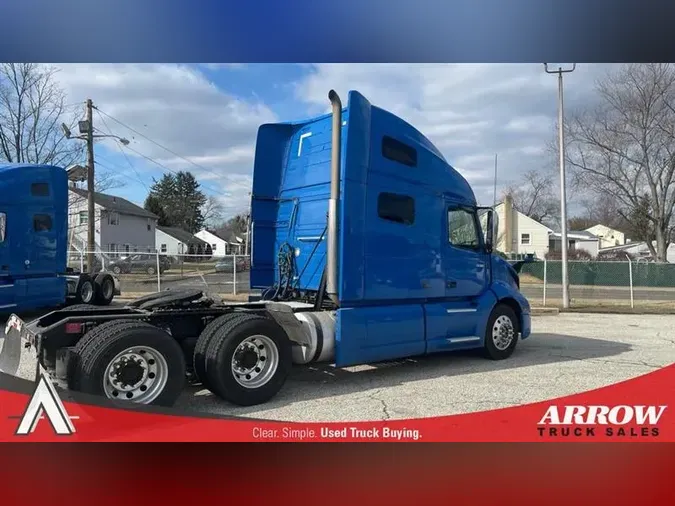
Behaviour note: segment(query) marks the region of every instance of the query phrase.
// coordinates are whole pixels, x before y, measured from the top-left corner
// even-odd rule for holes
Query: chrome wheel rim
[[[83,284],[81,288],[81,297],[83,302],[87,303],[91,301],[93,297],[93,291],[94,293],[93,284],[88,281],[84,283]]]
[[[515,329],[512,320],[507,316],[501,315],[494,322],[492,330],[492,339],[495,346],[498,350],[503,351],[509,347],[513,341],[515,336]]]
[[[126,349],[118,354],[111,360],[106,368],[103,379],[105,396],[111,399],[125,400],[142,404],[147,404],[153,401],[161,394],[168,380],[168,365],[163,355],[153,348],[145,346],[135,346]]]
[[[269,382],[276,372],[279,364],[279,351],[273,340],[266,336],[260,335],[254,335],[243,340],[237,347],[232,357],[231,366],[232,375],[239,385],[251,389],[260,388]]]

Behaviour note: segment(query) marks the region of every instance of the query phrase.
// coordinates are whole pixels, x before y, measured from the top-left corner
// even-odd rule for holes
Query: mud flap
[[[42,369],[38,361],[37,346],[39,345],[36,334],[31,327],[31,324],[28,324],[16,315],[12,314],[8,320],[4,332],[4,338],[0,342],[0,372],[23,379],[38,382]]]

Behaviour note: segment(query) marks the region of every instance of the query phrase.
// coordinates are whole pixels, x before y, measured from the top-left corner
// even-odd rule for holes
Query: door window
[[[0,243],[3,243],[5,239],[6,233],[6,214],[2,212],[0,212]]]
[[[450,244],[455,247],[475,250],[480,247],[480,242],[475,212],[460,208],[455,209],[450,209],[448,215],[448,225],[449,229],[448,234]]]
[[[34,226],[34,231],[39,232],[50,231],[52,228],[52,220],[50,215],[44,214],[37,214],[33,216]]]

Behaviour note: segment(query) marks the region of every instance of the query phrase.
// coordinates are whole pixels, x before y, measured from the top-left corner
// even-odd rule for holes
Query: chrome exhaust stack
[[[334,303],[338,305],[338,276],[337,272],[338,266],[338,205],[340,194],[341,143],[342,119],[342,105],[339,95],[332,89],[327,95],[332,105],[332,129],[331,162],[330,171],[331,177],[330,196],[328,214],[327,259],[326,263],[327,273],[327,282],[326,293]]]

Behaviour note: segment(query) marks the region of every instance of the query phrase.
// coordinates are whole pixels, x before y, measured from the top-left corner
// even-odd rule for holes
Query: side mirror
[[[486,249],[488,253],[492,253],[494,246],[494,238],[496,235],[496,228],[495,224],[496,218],[493,210],[489,209],[487,212],[486,240]]]

